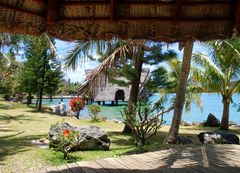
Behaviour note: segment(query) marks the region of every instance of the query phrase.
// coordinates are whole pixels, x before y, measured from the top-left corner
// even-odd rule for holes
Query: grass
[[[45,111],[40,112],[30,107],[30,108],[25,105],[0,101],[0,173],[17,172],[26,172],[33,169],[37,169],[45,166],[58,165],[70,162],[95,159],[109,157],[115,157],[130,154],[151,151],[176,147],[175,145],[161,145],[169,129],[168,126],[163,127],[158,131],[157,135],[151,138],[151,143],[149,143],[145,146],[140,148],[135,146],[133,137],[130,135],[124,135],[120,132],[123,128],[123,124],[115,123],[107,121],[108,122],[103,122],[91,123],[89,119],[80,120],[69,117],[60,117]],[[110,151],[80,151],[71,153],[68,160],[64,160],[61,153],[51,149],[46,149],[31,145],[30,141],[34,139],[46,138],[51,125],[64,120],[64,121],[74,126],[89,125],[95,125],[100,127],[104,130],[108,132],[111,140],[111,144]],[[200,145],[196,136],[199,132],[213,129],[197,127],[181,127],[180,132],[182,135],[187,136],[192,139],[195,143],[194,145]],[[238,135],[240,134],[240,130],[234,130]]]

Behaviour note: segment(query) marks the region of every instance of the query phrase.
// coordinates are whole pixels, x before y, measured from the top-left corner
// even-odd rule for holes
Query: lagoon
[[[201,122],[207,119],[208,114],[211,113],[215,115],[219,120],[221,119],[223,106],[221,100],[221,95],[217,94],[209,94],[205,93],[203,94],[202,95],[203,109],[202,111],[198,108],[196,104],[193,103],[190,112],[186,113],[184,109],[183,114],[182,120],[189,122]],[[105,106],[101,106],[102,112],[99,114],[107,117],[107,119],[117,119],[121,120],[122,119],[121,112],[123,109],[127,104],[127,102],[119,102],[119,106],[111,106],[111,103],[107,101]],[[234,103],[230,105],[230,121],[232,121],[236,122],[240,125],[240,112],[238,112],[238,106],[240,103],[240,95],[238,94],[234,94],[233,97],[233,101]],[[53,102],[50,102],[49,99],[43,99],[43,104],[48,105],[55,105],[59,103],[60,99],[54,99]],[[171,124],[172,116],[173,112],[170,112],[164,116],[164,120],[165,120],[167,125]],[[88,111],[86,106],[82,112],[81,111],[80,117],[84,118],[88,117]],[[151,96],[149,100],[154,103],[160,96],[160,94],[153,94],[155,95]],[[67,105],[65,106],[69,107],[69,100],[71,99],[64,99],[63,102]]]

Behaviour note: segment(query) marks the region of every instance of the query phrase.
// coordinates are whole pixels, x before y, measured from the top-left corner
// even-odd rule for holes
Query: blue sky
[[[64,70],[65,74],[65,79],[66,79],[70,78],[71,82],[75,82],[80,81],[80,82],[84,79],[85,75],[84,69],[92,69],[96,68],[99,63],[96,61],[88,61],[85,63],[80,65],[75,71],[69,70],[68,71]],[[58,51],[58,53],[61,59],[62,59],[67,55],[68,51],[69,51],[73,48],[74,44],[73,42],[67,42],[59,40],[56,40],[56,47]],[[179,51],[177,42],[176,44],[171,44],[167,46],[164,47],[165,50],[169,49],[177,52],[179,58],[182,58],[183,52],[184,51]],[[201,43],[197,42],[194,43],[193,52],[198,52],[207,53],[207,52],[206,48],[201,45]],[[154,69],[154,67],[149,67],[152,69]]]

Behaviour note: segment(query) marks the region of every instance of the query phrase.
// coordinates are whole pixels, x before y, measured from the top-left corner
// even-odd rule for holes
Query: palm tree
[[[177,91],[179,83],[181,67],[182,62],[181,61],[176,59],[173,59],[167,62],[168,66],[168,70],[164,67],[160,67],[154,71],[153,72],[154,75],[157,75],[166,80],[161,82],[159,87],[158,86],[159,91],[162,95],[160,99],[155,103],[157,107],[158,107],[162,106],[165,102],[169,100],[170,98],[172,103],[175,99],[175,95]],[[202,105],[201,94],[202,90],[201,81],[202,73],[197,67],[191,66],[188,79],[187,80],[186,90],[185,95],[185,110],[186,112],[190,112],[191,108],[191,103],[194,102],[202,111]],[[173,105],[168,106],[172,109],[167,108],[169,109],[167,110],[172,110],[173,108]]]
[[[202,82],[204,87],[205,91],[210,92],[215,92],[220,93],[222,97],[223,109],[222,118],[220,128],[224,130],[228,130],[229,122],[229,107],[232,102],[232,95],[239,89],[240,85],[240,44],[239,39],[233,38],[232,39],[223,41],[215,41],[207,42],[206,44],[210,50],[210,56],[200,53],[193,54],[193,59],[195,63],[199,65],[202,70],[205,77],[204,77]]]
[[[130,82],[131,86],[130,94],[128,104],[128,112],[134,116],[133,109],[137,102],[139,91],[140,79],[142,70],[142,66],[145,61],[144,58],[144,51],[148,50],[150,46],[147,46],[147,40],[113,40],[110,42],[101,42],[102,47],[98,46],[100,44],[95,42],[95,49],[101,47],[106,52],[101,56],[104,56],[100,59],[103,59],[102,64],[91,72],[86,78],[83,85],[79,89],[82,93],[85,92],[91,93],[92,96],[97,92],[97,88],[101,87],[105,85],[108,78],[111,77],[109,73],[107,73],[108,69],[112,68],[116,70],[116,63],[120,58],[125,60],[130,59],[133,65],[134,73],[131,78]],[[94,49],[90,49],[91,45],[94,45],[94,41],[89,41],[87,42],[79,42],[80,44],[75,47],[71,53],[65,58],[66,66],[69,67],[75,68],[79,58],[87,57],[88,51]],[[170,53],[162,54],[158,58],[162,61],[175,56],[171,51]],[[131,133],[131,128],[125,125],[123,132],[127,133]],[[80,52],[86,52],[81,54]]]
[[[108,69],[111,68],[116,69],[116,63],[117,59],[122,58],[129,58],[133,61],[134,68],[136,71],[135,75],[132,78],[131,83],[132,87],[131,87],[129,99],[128,104],[129,111],[133,110],[133,106],[137,103],[137,96],[138,98],[140,80],[143,62],[141,56],[143,56],[143,48],[145,45],[145,40],[127,40],[123,41],[119,40],[113,40],[109,41],[78,41],[74,49],[66,56],[65,61],[65,67],[70,68],[74,70],[77,66],[79,62],[79,60],[89,58],[91,54],[98,53],[102,54],[102,61],[101,65],[92,71],[86,78],[83,85],[80,87],[79,91],[83,93],[90,93],[94,96],[96,93],[98,88],[105,86],[106,82],[108,78],[112,77],[111,74],[107,73]],[[132,130],[128,127],[126,125],[123,131],[127,133]]]
[[[182,112],[185,101],[185,97],[186,87],[190,69],[191,59],[193,46],[193,42],[191,41],[187,41],[185,44],[184,49],[183,60],[180,74],[178,88],[176,93],[176,97],[174,103],[174,112],[172,121],[171,125],[167,138],[166,138],[164,143],[177,143],[178,138],[179,128],[181,121]]]

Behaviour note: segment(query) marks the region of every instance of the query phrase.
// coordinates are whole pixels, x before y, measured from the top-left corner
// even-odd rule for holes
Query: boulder
[[[202,124],[205,126],[214,127],[219,127],[220,126],[220,122],[213,114],[209,113],[209,114],[206,121]]]
[[[62,124],[57,124],[51,127],[49,134],[48,134],[50,142],[50,147],[54,147],[59,143],[58,138],[59,133],[61,133],[65,130],[67,130],[71,132],[79,132],[79,134],[76,146],[73,146],[75,147],[70,149],[75,150],[94,150],[98,149],[105,150],[109,150],[110,144],[110,140],[106,132],[102,131],[99,127],[95,126],[86,126],[77,128],[72,126],[67,123],[60,123]]]
[[[236,135],[228,132],[220,131],[213,131],[211,132],[200,132],[202,133],[198,134],[198,137],[200,141],[201,142],[205,144],[239,144],[239,137]]]

